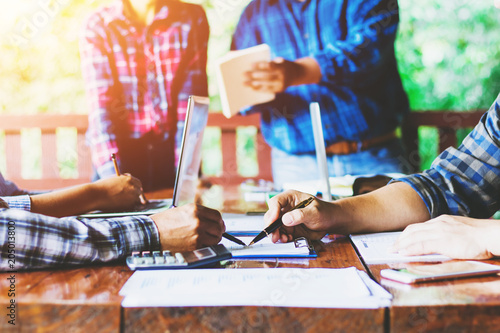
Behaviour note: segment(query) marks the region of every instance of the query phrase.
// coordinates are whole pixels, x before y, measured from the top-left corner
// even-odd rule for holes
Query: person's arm
[[[428,220],[430,215],[423,201],[416,192],[409,185],[402,183],[394,183],[364,195],[338,200],[331,203],[316,199],[307,207],[287,212],[294,206],[311,195],[295,191],[288,191],[274,197],[269,202],[269,209],[264,218],[266,223],[270,224],[282,214],[283,224],[286,226],[273,234],[273,241],[289,241],[297,237],[304,236],[314,239],[319,239],[327,233],[344,234],[401,230],[410,224]]]
[[[134,216],[104,219],[86,219],[74,217],[56,218],[20,210],[6,209],[0,210],[0,248],[9,249],[8,243],[14,243],[15,261],[9,263],[6,250],[0,253],[0,270],[22,270],[105,262],[124,258],[134,251],[153,251],[157,250],[186,251],[219,243],[225,228],[219,212],[202,206],[192,204],[167,210],[149,217],[145,216]]]
[[[56,218],[14,209],[0,210],[0,247],[6,251],[1,251],[0,270],[21,270],[63,266],[79,265],[92,263],[107,262],[126,257],[134,251],[159,250],[160,246],[157,228],[152,220],[145,216],[109,219],[79,219],[75,217]],[[14,243],[15,258],[14,262],[9,262],[7,255],[8,243]]]
[[[287,59],[277,58],[270,62],[264,62],[256,63],[253,71],[249,72],[247,84],[257,90],[278,93],[283,91],[290,86],[323,82],[330,84],[349,84],[372,81],[383,75],[384,64],[392,58],[394,53],[394,45],[399,19],[399,12],[397,2],[386,0],[373,1],[369,2],[358,0],[350,2],[346,10],[347,38],[326,45],[309,56],[299,59]],[[251,25],[242,20],[242,24]]]
[[[94,182],[54,191],[30,196],[31,200],[31,212],[58,217],[82,214],[93,210],[114,211],[118,211],[131,208],[135,205],[139,204],[142,191],[141,183],[138,179],[128,175],[120,175],[122,176],[104,179]]]
[[[94,14],[87,21],[82,31],[80,39],[80,53],[82,69],[89,109],[89,128],[87,136],[91,150],[91,156],[93,164],[100,178],[105,178],[115,174],[113,163],[109,160],[112,153],[116,154],[117,162],[120,163],[120,156],[116,139],[117,130],[122,130],[126,118],[123,114],[125,100],[123,94],[117,90],[118,88],[114,81],[114,76],[112,67],[114,63],[113,52],[106,38],[106,28],[99,15]]]

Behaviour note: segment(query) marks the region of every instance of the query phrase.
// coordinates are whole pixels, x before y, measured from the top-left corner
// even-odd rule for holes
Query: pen
[[[280,227],[283,226],[282,218],[280,217],[261,232],[252,240],[248,246],[250,246],[256,243],[276,230]],[[301,202],[290,210],[291,211],[297,209],[303,208],[309,205],[314,199],[314,197],[309,197],[309,198]]]
[[[227,233],[223,233],[223,237],[240,245],[246,246],[246,244],[244,242],[237,238]]]
[[[114,165],[115,172],[117,176],[120,176],[121,174],[116,160],[116,156],[113,152],[111,155],[111,159]],[[148,202],[143,193],[141,193],[139,197],[141,202],[143,205],[147,203]]]

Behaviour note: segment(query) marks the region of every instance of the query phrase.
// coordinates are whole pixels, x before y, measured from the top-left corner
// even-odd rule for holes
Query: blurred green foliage
[[[422,0],[418,1],[400,0],[401,22],[396,44],[399,67],[405,88],[408,93],[412,109],[425,110],[449,109],[454,110],[484,109],[488,108],[500,90],[500,10],[494,9],[492,0],[467,1],[463,0]],[[80,70],[78,47],[78,35],[84,19],[90,12],[103,5],[109,4],[113,0],[86,0],[11,1],[0,0],[0,28],[3,32],[0,41],[0,114],[67,113],[88,113]],[[209,60],[208,70],[212,110],[219,110],[220,106],[214,78],[214,60],[229,50],[231,34],[242,10],[249,0],[191,0],[205,8],[210,25]],[[422,144],[423,166],[427,166],[436,154],[436,138],[431,129],[421,132]],[[239,147],[246,153],[252,146],[252,134],[243,131],[239,140]],[[207,139],[206,150],[221,142],[216,135]],[[252,174],[253,163],[243,162],[250,170],[240,170],[246,174]],[[71,159],[61,162],[69,168],[75,168]],[[213,161],[214,169],[221,163]]]

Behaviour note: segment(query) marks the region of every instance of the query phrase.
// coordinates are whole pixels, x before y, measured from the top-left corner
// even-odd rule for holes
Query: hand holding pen
[[[119,176],[121,175],[121,173],[118,165],[116,160],[116,156],[113,152],[111,155],[111,159],[114,165],[116,175]],[[141,193],[139,197],[140,199],[141,204],[143,204],[143,205],[148,203],[148,200],[145,198],[144,193]]]
[[[253,239],[249,245],[250,246],[256,243],[272,233],[282,226],[283,226],[282,218],[280,217],[272,223],[261,232]],[[314,200],[314,197],[309,197],[309,198],[301,202],[290,210],[291,211],[297,209],[305,208],[307,206]]]

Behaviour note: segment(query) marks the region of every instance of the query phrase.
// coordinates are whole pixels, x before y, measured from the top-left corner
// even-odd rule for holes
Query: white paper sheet
[[[450,258],[443,255],[435,254],[416,256],[405,256],[395,253],[390,252],[390,249],[402,232],[385,232],[383,233],[364,234],[356,235],[350,235],[350,237],[364,261],[368,264],[378,264],[400,262],[432,261],[441,261],[450,260]]]
[[[249,258],[260,257],[305,257],[316,256],[315,254],[311,255],[305,239],[297,242],[281,243],[273,243],[270,238],[267,237],[249,247],[245,247],[223,238],[220,243],[224,245],[232,254],[234,258],[245,257]],[[249,244],[253,240],[254,236],[238,236],[245,244]]]
[[[270,306],[332,308],[377,308],[389,305],[391,296],[381,287],[375,283],[367,285],[362,277],[364,273],[352,267],[340,269],[325,269],[321,268],[307,269],[294,268],[256,269],[210,269],[141,271],[135,272],[122,288],[119,294],[125,296],[121,306],[128,307],[160,307],[183,306]]]
[[[226,232],[235,235],[256,235],[262,231],[265,227],[263,215],[255,215],[239,214],[223,213],[222,218],[225,223],[226,228]]]

